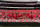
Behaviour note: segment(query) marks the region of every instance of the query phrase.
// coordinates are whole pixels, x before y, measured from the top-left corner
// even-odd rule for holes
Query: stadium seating
[[[12,22],[10,21],[11,19],[14,23],[14,20],[19,20],[18,22],[20,22],[20,20],[23,22],[24,22],[25,19],[26,21],[27,23],[29,18],[29,21],[31,19],[32,20],[39,19],[40,17],[40,10],[0,10],[0,20],[1,18],[0,22],[1,21],[4,19],[6,23],[6,19],[7,19],[9,23],[9,21]],[[28,20],[26,20],[26,19],[27,19]],[[34,22],[35,22],[35,21],[34,20]],[[22,21],[22,20],[23,20],[23,21]]]

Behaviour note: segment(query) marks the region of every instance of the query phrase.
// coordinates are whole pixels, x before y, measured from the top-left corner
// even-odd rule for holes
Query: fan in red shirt
[[[13,16],[12,12],[11,14],[10,12],[8,15],[8,18],[12,18]]]
[[[13,15],[11,14],[7,15],[10,17],[13,17]]]
[[[16,11],[14,14],[13,12],[13,18],[16,19],[16,13],[17,15]]]
[[[37,11],[37,18],[39,18],[39,13]]]
[[[39,20],[40,18],[40,12],[39,14]]]
[[[36,11],[33,15],[34,19],[36,18]]]
[[[33,15],[31,10],[30,17],[29,15],[30,19],[33,19]]]
[[[18,13],[17,15],[17,19],[19,19],[21,17],[21,13]]]
[[[27,11],[26,15],[29,20],[29,13]]]
[[[2,14],[2,18],[6,17],[5,16],[5,12],[3,10]]]
[[[18,12],[17,14],[17,19],[19,19],[19,15],[20,16]]]
[[[26,16],[25,11],[22,16],[23,16],[23,19],[26,19]]]
[[[0,19],[2,16],[2,12],[0,12]]]

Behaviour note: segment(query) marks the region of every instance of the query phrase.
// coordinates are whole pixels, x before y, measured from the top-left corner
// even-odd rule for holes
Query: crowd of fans
[[[6,19],[4,18],[13,19],[35,19],[40,18],[40,12],[36,12],[35,10],[34,14],[32,11],[28,12],[29,11],[25,12],[21,11],[23,12],[19,11],[21,12],[14,11],[12,13],[11,9],[10,11],[4,10],[6,11],[0,11],[0,18]]]

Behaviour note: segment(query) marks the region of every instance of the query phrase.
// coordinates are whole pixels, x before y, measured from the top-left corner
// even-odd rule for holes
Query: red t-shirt
[[[8,14],[9,17],[13,17],[13,15],[12,14]]]
[[[16,18],[16,14],[13,14],[14,18]]]
[[[28,14],[25,16],[29,17],[29,14]]]
[[[29,17],[32,19],[33,19],[33,15],[31,13]]]
[[[37,17],[39,17],[39,14],[37,14]]]
[[[4,14],[1,15],[4,16]]]
[[[32,15],[35,17],[33,18],[36,18],[36,14]]]
[[[26,16],[27,15],[22,15],[25,20]]]
[[[18,17],[21,15],[17,14],[17,18]]]
[[[20,18],[22,16],[18,14],[17,13],[17,18]]]

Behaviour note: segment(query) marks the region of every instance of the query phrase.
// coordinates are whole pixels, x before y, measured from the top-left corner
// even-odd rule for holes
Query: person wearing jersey
[[[19,19],[19,15],[20,16],[18,12],[17,14],[17,19]]]
[[[23,16],[23,19],[26,19],[26,16],[25,11],[22,16]]]
[[[0,12],[0,18],[2,18],[2,12]]]
[[[5,16],[5,12],[3,10],[2,15],[3,18]]]
[[[40,18],[40,12],[39,14],[39,20]]]
[[[27,11],[26,16],[28,20],[29,18],[29,13]]]
[[[29,14],[30,19],[33,19],[33,15],[31,10],[30,16]]]
[[[33,13],[33,16],[35,20],[36,18],[36,13],[37,12]]]
[[[37,18],[39,18],[39,12],[37,12]]]
[[[18,19],[22,18],[21,17],[21,13],[18,13],[17,16]]]
[[[2,18],[5,19],[6,17],[5,13],[6,14],[3,10],[2,14]]]
[[[8,16],[10,18],[14,17],[13,16],[12,13],[9,13]]]
[[[13,18],[16,19],[17,19],[16,16],[17,13],[15,11],[13,14]]]
[[[20,15],[20,18],[18,19],[23,19],[23,12],[18,14]]]

